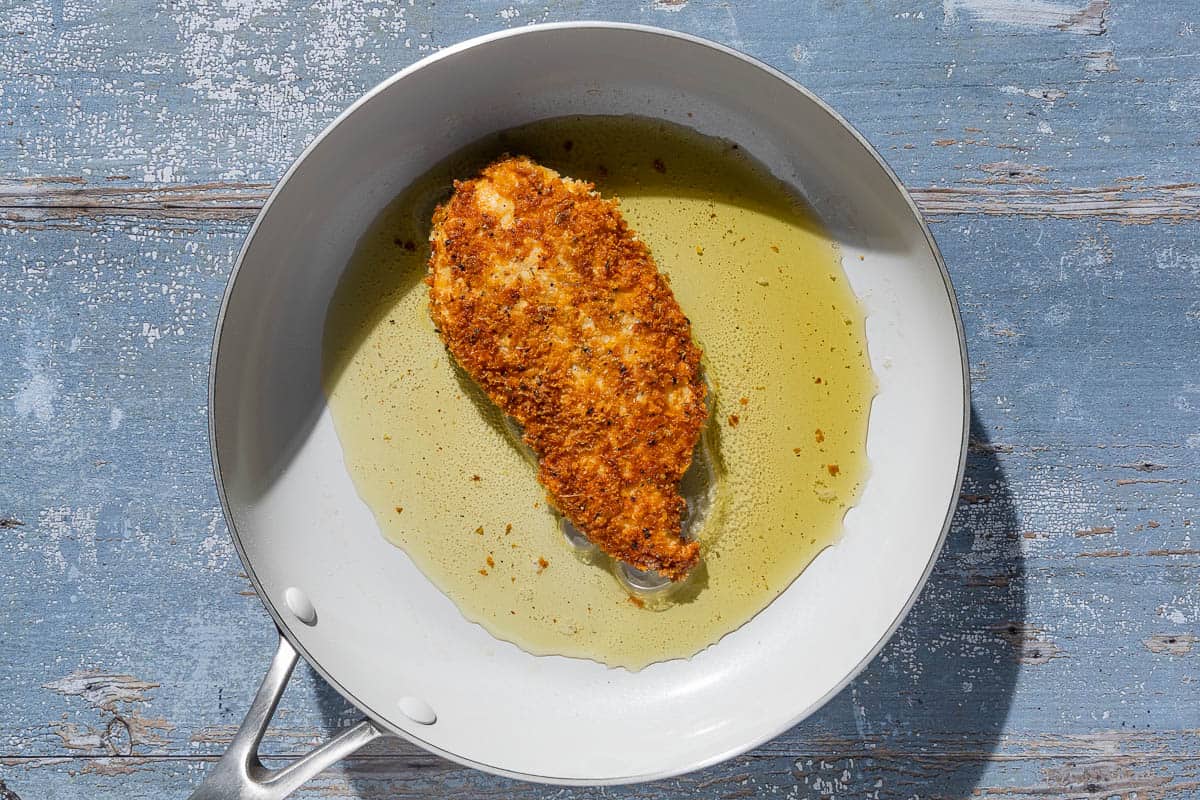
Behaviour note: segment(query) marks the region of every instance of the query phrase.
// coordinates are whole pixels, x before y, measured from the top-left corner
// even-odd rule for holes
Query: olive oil
[[[360,242],[329,306],[325,332],[324,383],[347,468],[382,530],[474,623],[530,652],[586,658],[635,670],[665,659],[689,657],[745,623],[789,585],[824,547],[834,544],[867,476],[865,449],[868,413],[875,386],[866,352],[864,312],[847,283],[836,244],[797,194],[732,144],[663,122],[630,117],[578,117],[544,121],[500,134],[449,157],[411,185],[375,221]],[[702,544],[703,562],[684,585],[645,595],[632,592],[610,559],[574,544],[563,532],[514,430],[446,352],[429,317],[424,283],[432,211],[452,190],[452,180],[473,177],[482,166],[504,152],[527,155],[569,177],[590,180],[603,195],[619,197],[624,216],[649,247],[693,326],[711,391],[711,415],[698,455],[706,468],[691,475],[704,498],[691,531]]]

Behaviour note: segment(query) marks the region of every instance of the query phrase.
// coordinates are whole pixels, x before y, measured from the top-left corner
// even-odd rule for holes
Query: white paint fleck
[[[1038,133],[1046,135],[1054,134],[1052,127],[1048,123],[1043,120],[1038,122],[1037,129]]]
[[[42,687],[64,696],[81,698],[90,705],[98,709],[113,710],[118,703],[126,704],[130,703],[145,702],[149,700],[148,691],[161,685],[156,682],[144,681],[127,674],[118,674],[90,670],[74,672],[57,680],[42,684]]]
[[[866,708],[859,696],[858,689],[856,683],[851,683],[851,701],[855,725],[857,734],[860,739],[865,741],[872,733],[872,728],[867,718]]]
[[[1090,51],[1084,54],[1084,69],[1089,72],[1098,73],[1104,73],[1115,72],[1119,70],[1114,54],[1112,50],[1097,50],[1095,51]]]
[[[1156,267],[1161,270],[1177,270],[1192,274],[1200,273],[1200,254],[1176,249],[1175,244],[1170,244],[1166,248],[1156,251],[1154,255]]]
[[[1044,316],[1046,323],[1053,327],[1060,327],[1071,319],[1072,315],[1072,309],[1070,303],[1056,303],[1047,310]]]
[[[672,13],[678,12],[688,5],[688,0],[654,0],[652,7],[654,10]]]
[[[1051,105],[1057,101],[1067,96],[1067,92],[1058,88],[1024,88],[1013,85],[1004,85],[999,88],[1000,92],[1008,95],[1025,96],[1044,101]]]
[[[1010,27],[1032,29],[1055,29],[1070,33],[1084,35],[1103,35],[1106,31],[1106,14],[1109,0],[1092,0],[1082,7],[1048,0],[943,0],[943,16],[945,24],[950,25],[960,22],[962,18]]]
[[[156,341],[163,337],[158,327],[147,322],[142,322],[141,334],[146,340],[148,344],[152,347]]]
[[[97,563],[96,544],[97,508],[72,508],[64,505],[41,510],[35,532],[35,538],[47,563],[65,575],[80,577],[90,574]],[[78,551],[78,556],[73,563],[69,563],[63,551],[63,544],[70,541]],[[80,563],[84,570],[68,571]]]
[[[109,430],[114,431],[119,428],[124,417],[124,411],[118,407],[114,407],[110,409]]]
[[[18,417],[23,419],[33,416],[40,422],[49,422],[55,415],[55,402],[58,396],[58,391],[55,382],[42,372],[34,372],[23,382],[13,398],[14,409]]]
[[[211,513],[205,537],[200,544],[200,549],[206,558],[206,567],[210,570],[216,570],[225,568],[234,554],[230,538],[223,530],[218,533],[218,527],[222,518],[220,513]]]
[[[791,59],[796,63],[800,65],[808,65],[812,59],[811,51],[803,44],[798,43],[793,46],[789,52]]]

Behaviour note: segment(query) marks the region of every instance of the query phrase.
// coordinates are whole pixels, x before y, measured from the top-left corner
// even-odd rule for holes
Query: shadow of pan
[[[892,641],[860,676],[822,710],[778,741],[798,755],[792,770],[795,779],[808,786],[835,780],[844,787],[837,794],[877,798],[970,797],[999,744],[1017,684],[1026,604],[1025,576],[1018,519],[1004,471],[973,408],[970,446],[963,489],[945,546],[922,594]]]

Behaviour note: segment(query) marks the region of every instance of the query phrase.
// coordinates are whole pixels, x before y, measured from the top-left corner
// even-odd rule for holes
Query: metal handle
[[[308,754],[277,770],[266,769],[258,756],[258,748],[297,661],[297,652],[281,634],[278,650],[240,727],[227,750],[198,788],[190,795],[189,800],[282,800],[325,768],[355,752],[370,742],[384,735],[370,720],[364,719]]]

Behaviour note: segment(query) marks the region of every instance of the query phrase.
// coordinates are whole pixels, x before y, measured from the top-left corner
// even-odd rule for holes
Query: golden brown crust
[[[566,179],[526,158],[506,158],[489,165],[477,179],[456,183],[452,197],[434,215],[429,273],[431,315],[453,356],[501,409],[523,425],[525,440],[539,457],[539,480],[547,487],[551,502],[580,530],[607,553],[638,568],[681,579],[699,558],[698,543],[681,539],[681,518],[686,506],[677,489],[707,415],[699,349],[692,340],[690,326],[647,248],[626,224],[615,201],[600,197],[589,183]]]

